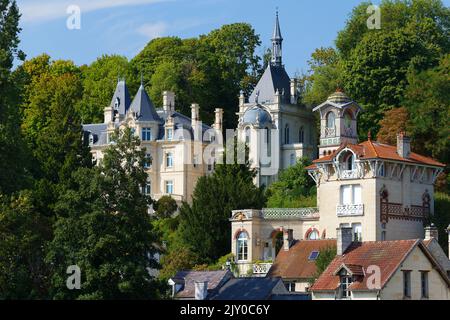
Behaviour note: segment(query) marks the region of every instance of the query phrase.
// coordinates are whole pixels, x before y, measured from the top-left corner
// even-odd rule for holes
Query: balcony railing
[[[337,216],[339,217],[356,216],[360,216],[364,215],[364,205],[362,204],[348,204],[344,205],[337,205],[336,210]]]
[[[319,218],[319,212],[318,208],[314,207],[308,208],[262,208],[261,213],[262,218],[272,220],[300,219],[315,218]]]
[[[272,265],[272,263],[257,263],[253,264],[253,276],[258,277],[265,277],[269,271]]]
[[[356,169],[352,170],[341,170],[340,173],[340,178],[343,179],[354,179],[358,178],[358,170],[354,170]]]
[[[326,127],[325,130],[325,137],[335,137],[336,135],[336,131],[335,127],[330,128]]]

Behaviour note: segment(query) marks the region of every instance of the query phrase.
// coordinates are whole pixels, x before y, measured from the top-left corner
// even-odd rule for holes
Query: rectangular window
[[[167,134],[167,140],[172,140],[173,138],[173,129],[168,129],[166,130]]]
[[[352,283],[352,277],[350,276],[341,276],[341,295],[342,299],[347,299],[351,297],[351,292],[349,291],[349,287]]]
[[[353,241],[358,242],[362,242],[362,227],[361,223],[354,223],[353,225],[352,223],[353,235]]]
[[[429,293],[428,276],[428,271],[421,271],[421,297],[426,299],[429,297]]]
[[[403,271],[403,292],[404,298],[411,298],[411,271]]]
[[[151,154],[147,153],[145,156],[144,163],[144,168],[147,169],[151,168],[152,164],[152,161]]]
[[[142,129],[142,141],[151,141],[152,139],[152,135],[151,128],[145,127],[143,128]]]
[[[143,189],[143,192],[144,194],[149,196],[150,194],[151,196],[151,183],[149,180],[145,185]]]
[[[357,184],[359,185],[342,185],[340,191],[341,192],[340,199],[342,205],[361,204],[362,204],[362,190],[361,185]]]
[[[173,194],[173,181],[171,180],[165,182],[165,189],[167,194]]]
[[[167,153],[166,156],[166,167],[170,168],[173,167],[173,154],[171,153]]]

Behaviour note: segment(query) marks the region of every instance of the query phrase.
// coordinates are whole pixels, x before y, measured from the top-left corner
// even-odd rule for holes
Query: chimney
[[[215,116],[214,129],[219,130],[217,131],[222,131],[223,123],[223,109],[219,108],[216,108],[215,111]]]
[[[208,282],[206,281],[195,281],[195,300],[206,300],[207,296],[207,290]]]
[[[240,91],[239,100],[239,106],[242,107],[245,103],[245,98],[244,91],[242,90]]]
[[[191,114],[192,126],[194,126],[194,122],[199,121],[199,108],[200,108],[198,104],[194,103],[192,104],[191,105]]]
[[[336,229],[337,245],[337,254],[338,256],[343,255],[345,251],[352,243],[352,227],[341,227]]]
[[[109,106],[104,109],[104,123],[114,122],[114,108],[111,106]]]
[[[297,98],[298,100],[297,91],[297,79],[294,78],[290,80],[290,103],[293,104],[297,104]]]
[[[434,239],[438,240],[438,230],[433,223],[429,226],[425,227],[425,236],[424,240],[431,240],[432,238],[436,238]]]
[[[164,91],[163,94],[163,110],[168,113],[170,114],[175,111],[175,96],[174,92],[170,91]]]
[[[293,241],[293,229],[288,229],[284,231],[283,236],[283,247],[284,251],[289,251],[291,245]]]
[[[401,133],[397,134],[397,151],[398,155],[404,158],[408,158],[410,154],[410,138],[406,136],[404,132],[399,132]]]

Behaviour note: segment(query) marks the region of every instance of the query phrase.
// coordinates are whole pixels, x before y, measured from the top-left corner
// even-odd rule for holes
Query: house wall
[[[381,292],[381,300],[400,300],[404,299],[403,292],[403,270],[411,270],[411,300],[421,300],[421,280],[420,271],[429,271],[428,275],[429,287],[429,300],[450,300],[450,289],[437,270],[436,270],[420,248],[416,246],[403,263],[388,282]]]

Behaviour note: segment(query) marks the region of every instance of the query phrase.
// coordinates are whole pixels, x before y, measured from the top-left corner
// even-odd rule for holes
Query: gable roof
[[[258,277],[254,277],[252,278],[235,278],[231,279],[218,290],[217,294],[211,297],[212,300],[267,300],[271,298],[272,294],[287,294],[288,292],[285,287],[280,278]],[[274,292],[275,288],[279,288],[280,292]]]
[[[314,164],[319,163],[331,162],[339,152],[345,148],[351,149],[356,154],[358,159],[364,160],[371,159],[381,159],[405,162],[413,164],[420,164],[438,167],[445,167],[445,164],[439,162],[429,157],[423,156],[413,152],[411,152],[408,158],[401,157],[397,152],[397,147],[369,140],[356,144],[346,143],[342,145],[329,155],[327,155],[313,161]],[[316,166],[309,166],[308,169],[314,169]]]
[[[249,103],[274,103],[274,96],[277,90],[282,97],[282,100],[287,101],[290,95],[290,79],[283,66],[279,66],[273,65],[269,63],[267,67],[251,95],[250,94]],[[256,94],[259,93],[258,97],[258,101],[256,101]]]
[[[195,282],[202,282],[206,281],[208,282],[207,286],[209,295],[213,291],[218,289],[232,277],[232,273],[228,270],[212,271],[190,271],[186,270],[184,271],[179,271],[172,279],[175,283],[179,283],[184,284],[184,288],[175,295],[176,298],[182,298],[186,299],[195,297]]]
[[[131,104],[131,108],[137,115],[137,119],[140,121],[156,121],[160,123],[161,119],[158,114],[143,85],[141,84]]]
[[[297,241],[287,252],[281,249],[276,258],[274,263],[269,271],[268,276],[271,277],[280,277],[284,279],[306,279],[314,277],[316,270],[315,260],[309,260],[309,257],[312,251],[319,251],[319,256],[321,251],[329,247],[336,247],[336,240],[332,239],[327,239],[325,240],[303,240]]]
[[[370,291],[365,280],[365,275],[364,271],[371,265],[376,265],[380,268],[381,276],[381,288],[384,287],[413,249],[418,246],[436,268],[446,282],[450,287],[450,280],[437,262],[433,256],[420,239],[414,239],[410,240],[382,241],[354,243],[345,251],[344,255],[336,256],[327,268],[311,287],[311,291],[335,291],[339,286],[340,281],[338,273],[345,265],[351,272],[355,271],[355,280],[348,289],[353,290]],[[361,269],[364,273],[361,275]]]

